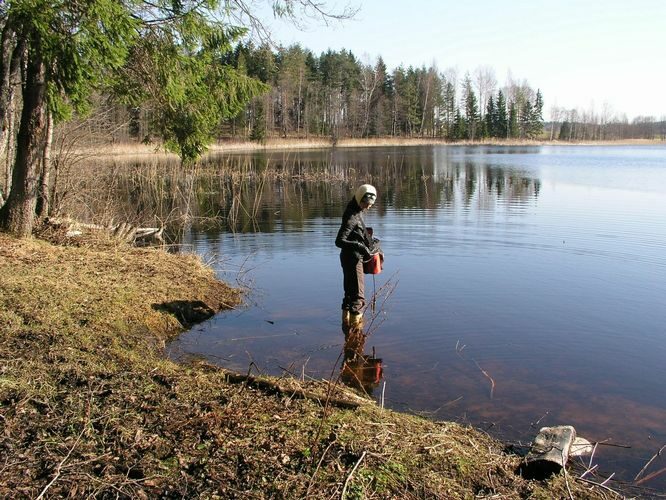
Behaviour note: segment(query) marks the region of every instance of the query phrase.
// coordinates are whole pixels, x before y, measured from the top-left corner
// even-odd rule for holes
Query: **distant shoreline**
[[[610,141],[558,141],[536,140],[505,140],[459,141],[451,142],[439,139],[421,138],[373,138],[371,139],[340,139],[334,146],[338,148],[382,147],[421,146],[435,145],[452,146],[598,146],[625,146],[666,145],[666,141],[638,139]],[[213,154],[236,151],[258,151],[263,150],[332,148],[332,143],[329,139],[278,138],[267,140],[263,143],[237,140],[229,141],[219,141],[209,146],[208,154]],[[115,143],[106,145],[84,146],[77,149],[82,153],[97,157],[150,156],[176,157],[175,154],[165,151],[160,144],[122,143]]]

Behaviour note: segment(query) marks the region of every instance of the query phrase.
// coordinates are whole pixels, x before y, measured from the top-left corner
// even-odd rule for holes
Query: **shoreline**
[[[506,450],[506,446],[481,431],[451,422],[438,422],[385,409],[332,381],[310,381],[291,378],[247,377],[198,360],[183,364],[165,358],[165,342],[211,315],[239,304],[241,293],[216,279],[212,270],[194,256],[127,247],[111,241],[82,240],[64,246],[33,238],[18,240],[0,233],[0,387],[0,413],[5,429],[0,445],[9,467],[0,468],[0,494],[34,497],[47,492],[51,496],[120,494],[127,497],[190,496],[318,498],[322,497],[441,498],[473,497],[481,493],[508,498],[603,498],[603,490],[575,478],[573,471],[545,481],[528,481],[516,473],[522,458]]]
[[[262,144],[250,141],[219,141],[210,145],[205,155],[212,155],[233,152],[313,149],[379,147],[428,146],[448,146],[453,147],[468,146],[472,147],[477,146],[516,147],[558,146],[635,146],[666,145],[666,141],[637,139],[633,140],[601,141],[570,141],[526,140],[501,140],[463,141],[449,142],[437,139],[407,138],[340,139],[334,147],[329,139],[293,139],[269,139]],[[152,157],[177,158],[175,154],[163,150],[160,144],[122,143],[88,146],[82,146],[77,149],[80,153],[94,157],[101,157],[148,156]]]

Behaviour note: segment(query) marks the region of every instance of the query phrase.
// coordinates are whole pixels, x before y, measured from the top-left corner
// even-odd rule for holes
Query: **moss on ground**
[[[548,482],[528,481],[514,474],[521,458],[504,453],[502,444],[477,430],[449,422],[437,422],[384,410],[341,388],[332,389],[325,383],[302,384],[295,380],[242,383],[219,368],[201,362],[183,366],[163,358],[164,343],[193,323],[240,302],[240,293],[220,282],[196,257],[114,245],[60,246],[37,240],[17,240],[0,234],[0,457],[0,497],[14,496],[152,498],[156,497],[267,498],[565,498],[603,498],[603,493],[562,474]],[[348,400],[358,408],[344,410],[325,401]]]

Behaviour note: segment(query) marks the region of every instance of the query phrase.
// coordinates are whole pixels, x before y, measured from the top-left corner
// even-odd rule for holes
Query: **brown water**
[[[206,258],[216,257],[221,277],[251,285],[248,307],[220,315],[182,336],[171,348],[173,355],[198,354],[232,369],[277,374],[285,372],[320,378],[339,374],[345,336],[340,328],[342,277],[334,241],[344,207],[356,182],[371,182],[378,187],[379,200],[365,218],[381,241],[386,257],[384,273],[366,280],[367,291],[379,294],[374,322],[358,347],[366,358],[347,359],[358,375],[343,374],[345,379],[364,378],[363,386],[387,407],[470,423],[512,442],[528,443],[542,425],[572,424],[583,437],[625,447],[600,446],[593,457],[603,475],[630,481],[666,441],[666,185],[666,147],[427,147],[355,149],[260,153],[212,158],[209,165],[237,165],[251,181],[195,180],[194,214],[217,214],[217,221],[190,225],[180,239]],[[640,477],[666,468],[666,458],[658,457]],[[665,473],[642,485],[665,490]]]

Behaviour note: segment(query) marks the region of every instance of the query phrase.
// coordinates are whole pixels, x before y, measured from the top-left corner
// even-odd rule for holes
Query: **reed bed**
[[[68,188],[57,195],[62,212],[79,221],[107,225],[123,221],[138,226],[167,227],[175,239],[185,225],[218,226],[231,231],[254,229],[258,227],[261,206],[281,207],[280,213],[290,213],[292,202],[302,196],[305,189],[312,196],[337,196],[344,200],[349,186],[356,182],[361,175],[353,164],[320,165],[299,161],[287,154],[274,159],[216,157],[205,160],[192,167],[184,168],[174,159],[152,158],[146,161],[118,161],[80,162],[67,171],[68,175],[62,185]]]

